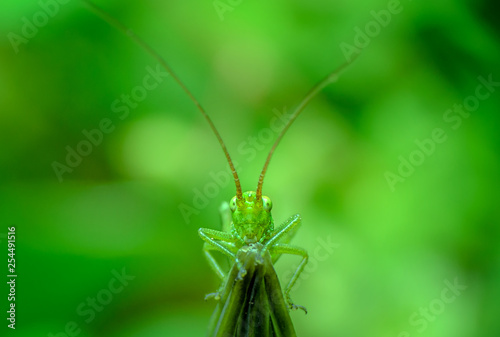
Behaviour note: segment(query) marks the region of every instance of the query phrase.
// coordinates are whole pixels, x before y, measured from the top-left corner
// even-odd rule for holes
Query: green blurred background
[[[311,252],[311,263],[291,295],[297,304],[305,305],[310,313],[291,312],[298,336],[391,337],[422,336],[499,336],[498,312],[500,297],[499,193],[499,87],[492,87],[489,94],[467,118],[445,112],[456,104],[473,103],[480,76],[500,81],[500,28],[496,1],[402,1],[386,26],[372,32],[358,60],[345,72],[339,82],[325,89],[305,110],[278,147],[267,174],[263,190],[274,202],[274,219],[279,223],[299,211],[304,223],[293,242]],[[198,227],[220,228],[218,205],[234,196],[234,184],[226,179],[227,163],[207,123],[175,82],[169,76],[123,119],[111,108],[114,101],[138,88],[156,60],[76,0],[59,6],[45,24],[42,5],[35,1],[3,1],[0,16],[0,180],[0,250],[5,254],[7,226],[17,226],[17,336],[203,336],[215,303],[202,298],[220,285],[202,255],[202,243],[197,234]],[[271,142],[269,128],[274,111],[292,110],[312,85],[346,60],[340,45],[354,45],[358,30],[376,29],[373,13],[390,8],[391,1],[233,1],[220,19],[212,1],[98,1],[100,5],[142,37],[164,56],[211,116],[239,167],[243,190],[253,190]],[[65,165],[69,146],[74,151],[90,131],[109,120],[113,128],[60,182],[53,168],[54,161]],[[421,158],[415,140],[428,139],[437,127],[445,132],[447,139]],[[412,155],[421,164],[391,187],[386,177]],[[21,37],[25,19],[41,23],[34,36],[13,48],[12,33]],[[299,259],[284,257],[276,266],[283,283]],[[6,331],[7,283],[1,281],[2,331]],[[457,283],[468,287],[451,301],[446,282]],[[114,280],[122,271],[131,277],[122,288]],[[193,207],[193,214],[183,216],[180,205]],[[206,199],[196,199],[197,193],[210,194]]]

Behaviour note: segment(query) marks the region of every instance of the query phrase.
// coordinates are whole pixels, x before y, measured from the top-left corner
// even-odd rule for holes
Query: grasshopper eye
[[[229,204],[230,208],[230,209],[233,213],[236,209],[236,196],[232,198]]]
[[[263,202],[263,206],[266,211],[271,211],[272,207],[272,202],[269,197],[263,196],[262,198]]]

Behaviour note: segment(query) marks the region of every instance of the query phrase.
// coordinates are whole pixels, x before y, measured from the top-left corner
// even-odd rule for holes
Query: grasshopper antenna
[[[226,146],[214,124],[209,116],[198,101],[180,79],[174,72],[161,55],[157,52],[148,44],[130,29],[96,5],[89,1],[85,0],[81,0],[90,10],[109,24],[117,29],[129,37],[155,59],[159,62],[159,63],[171,76],[188,96],[207,121],[219,142],[225,155],[233,175],[236,187],[236,196],[238,200],[243,200],[241,186],[239,178]]]
[[[258,201],[262,196],[262,190],[264,178],[271,159],[274,152],[280,141],[291,125],[297,118],[300,113],[301,113],[311,100],[314,97],[324,88],[328,85],[337,81],[341,73],[357,58],[359,54],[355,54],[354,57],[349,60],[326,76],[326,77],[319,82],[308,92],[304,98],[296,108],[288,121],[280,133],[278,137],[270,150],[260,175],[258,183],[256,193],[256,197]]]

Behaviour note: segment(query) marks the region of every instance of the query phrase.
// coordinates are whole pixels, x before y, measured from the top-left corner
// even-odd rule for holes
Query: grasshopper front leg
[[[205,228],[200,228],[198,232],[201,238],[205,241],[203,249],[206,257],[211,267],[221,280],[226,278],[226,276],[219,264],[213,256],[210,251],[218,251],[229,257],[233,262],[236,258],[236,253],[238,249],[235,246],[235,237],[229,233],[229,231],[231,224],[231,214],[228,202],[223,202],[219,209],[220,213],[223,231],[221,231]]]
[[[232,261],[236,261],[236,247],[234,243],[234,239],[231,234],[211,229],[204,228],[200,228],[198,232],[200,236],[205,242],[203,248],[204,253],[208,261],[210,266],[218,276],[222,280],[226,279],[226,274],[223,270],[220,265],[212,254],[212,251],[218,251],[229,257]],[[220,291],[224,284],[222,284],[218,291],[215,293],[208,294],[204,299],[215,298],[217,301],[220,297]]]
[[[301,224],[301,219],[299,214],[294,214],[278,228],[274,232],[272,237],[265,244],[266,248],[269,250],[275,262],[281,254],[288,254],[301,256],[302,259],[286,287],[284,292],[286,300],[290,308],[295,310],[295,309],[299,308],[303,310],[307,313],[307,311],[305,307],[293,304],[289,294],[308,261],[308,253],[303,249],[289,245],[288,242],[295,233]]]
[[[206,228],[200,228],[198,232],[200,236],[205,242],[203,248],[204,253],[210,266],[221,280],[227,279],[227,276],[223,269],[214,257],[212,253],[214,251],[218,251],[229,257],[233,262],[236,258],[237,249],[234,242],[234,237],[228,233]],[[227,231],[229,230],[231,223],[231,214],[228,202],[223,202],[219,210],[221,216],[222,228]],[[208,294],[205,299],[212,297],[216,299],[220,299],[220,292],[224,285],[223,283],[216,293]]]
[[[286,254],[297,255],[302,256],[302,259],[286,287],[284,292],[286,300],[288,304],[291,309],[295,310],[299,308],[303,310],[306,314],[307,312],[305,307],[299,305],[295,305],[292,301],[289,294],[308,261],[308,253],[303,249],[286,244],[279,243],[274,245],[271,249],[272,254]]]

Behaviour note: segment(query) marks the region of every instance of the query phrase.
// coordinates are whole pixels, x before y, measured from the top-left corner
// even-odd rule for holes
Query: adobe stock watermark
[[[231,171],[228,166],[226,169],[218,172],[211,171],[209,175],[211,179],[201,188],[193,188],[193,196],[190,204],[180,203],[178,207],[186,223],[189,224],[191,216],[200,214],[201,210],[205,209],[209,204],[211,200],[218,196],[221,190],[233,182],[233,176]],[[285,106],[281,112],[279,109],[273,109],[273,116],[270,121],[269,127],[261,129],[257,135],[248,137],[237,146],[238,153],[243,156],[247,163],[254,160],[259,152],[265,149],[265,145],[273,141],[275,137],[283,128],[291,117]],[[238,162],[233,161],[236,170],[241,173],[243,169]]]
[[[68,145],[65,147],[66,155],[64,162],[54,161],[51,165],[53,170],[57,177],[59,182],[63,182],[63,176],[64,174],[73,172],[75,168],[82,164],[84,158],[89,156],[93,151],[97,147],[102,143],[106,135],[110,134],[115,130],[116,126],[111,118],[102,118],[95,129],[88,130],[86,129],[82,130],[83,139],[73,146]],[[169,76],[168,72],[164,71],[160,64],[157,64],[155,69],[149,66],[145,69],[147,74],[143,78],[142,83],[132,88],[128,94],[121,94],[120,98],[115,99],[111,104],[110,109],[115,115],[113,119],[117,118],[122,121],[128,117],[131,111],[135,109],[148,97],[148,93],[154,90]]]
[[[226,12],[230,12],[234,11],[234,9],[243,3],[243,0],[214,0],[213,3],[214,8],[222,22],[224,20],[224,16]]]
[[[310,276],[313,273],[317,270],[320,263],[325,261],[331,257],[334,254],[335,250],[339,248],[340,244],[333,242],[330,235],[325,240],[319,236],[316,240],[318,245],[314,248],[313,253],[308,256],[308,261],[296,282],[292,288],[296,290],[300,285],[302,280],[307,280]],[[290,280],[296,271],[296,266],[287,270],[283,275],[284,276],[283,280]]]
[[[77,315],[82,318],[84,323],[89,324],[93,322],[97,314],[103,311],[112,302],[116,295],[120,294],[128,286],[130,281],[134,280],[136,277],[126,273],[125,266],[121,272],[114,270],[111,272],[113,276],[108,283],[106,287],[97,292],[94,296],[89,296],[77,306],[75,310]],[[81,323],[74,321],[70,321],[65,324],[63,331],[56,333],[49,332],[47,337],[76,337],[82,332]]]
[[[428,158],[436,152],[438,145],[444,143],[448,138],[448,134],[443,128],[437,127],[430,132],[429,136],[420,140],[415,138],[416,149],[405,156],[401,155],[398,158],[399,164],[397,170],[384,172],[384,176],[391,191],[394,192],[397,184],[405,182],[409,177],[413,175],[417,167],[422,166]],[[474,112],[479,109],[481,102],[489,98],[500,86],[500,82],[495,82],[491,73],[487,77],[479,76],[477,79],[479,83],[476,87],[474,93],[464,99],[461,104],[455,104],[444,112],[442,116],[443,122],[453,130],[458,130],[462,124],[464,119],[470,118],[472,112]]]
[[[411,314],[408,319],[410,326],[414,327],[419,334],[423,333],[429,326],[433,322],[441,315],[445,312],[446,307],[452,303],[467,289],[466,285],[460,283],[456,277],[452,283],[448,280],[444,280],[445,287],[441,291],[439,296],[433,299],[427,304]],[[407,331],[401,331],[396,337],[410,337],[411,333]]]
[[[21,18],[22,26],[19,33],[11,32],[6,35],[15,53],[18,54],[20,45],[26,44],[38,34],[39,30],[47,25],[51,18],[53,18],[59,13],[61,5],[64,5],[70,2],[70,0],[41,0],[37,2],[40,10],[34,13],[31,18],[25,17],[25,16]]]
[[[365,48],[369,46],[372,40],[380,34],[383,28],[387,27],[391,22],[394,16],[401,13],[404,8],[400,0],[389,0],[386,5],[386,9],[382,9],[378,11],[373,10],[369,12],[373,19],[366,23],[363,28],[357,26],[353,28],[355,35],[352,44],[344,42],[340,43],[339,46],[346,60],[351,61],[353,57],[361,52]]]

